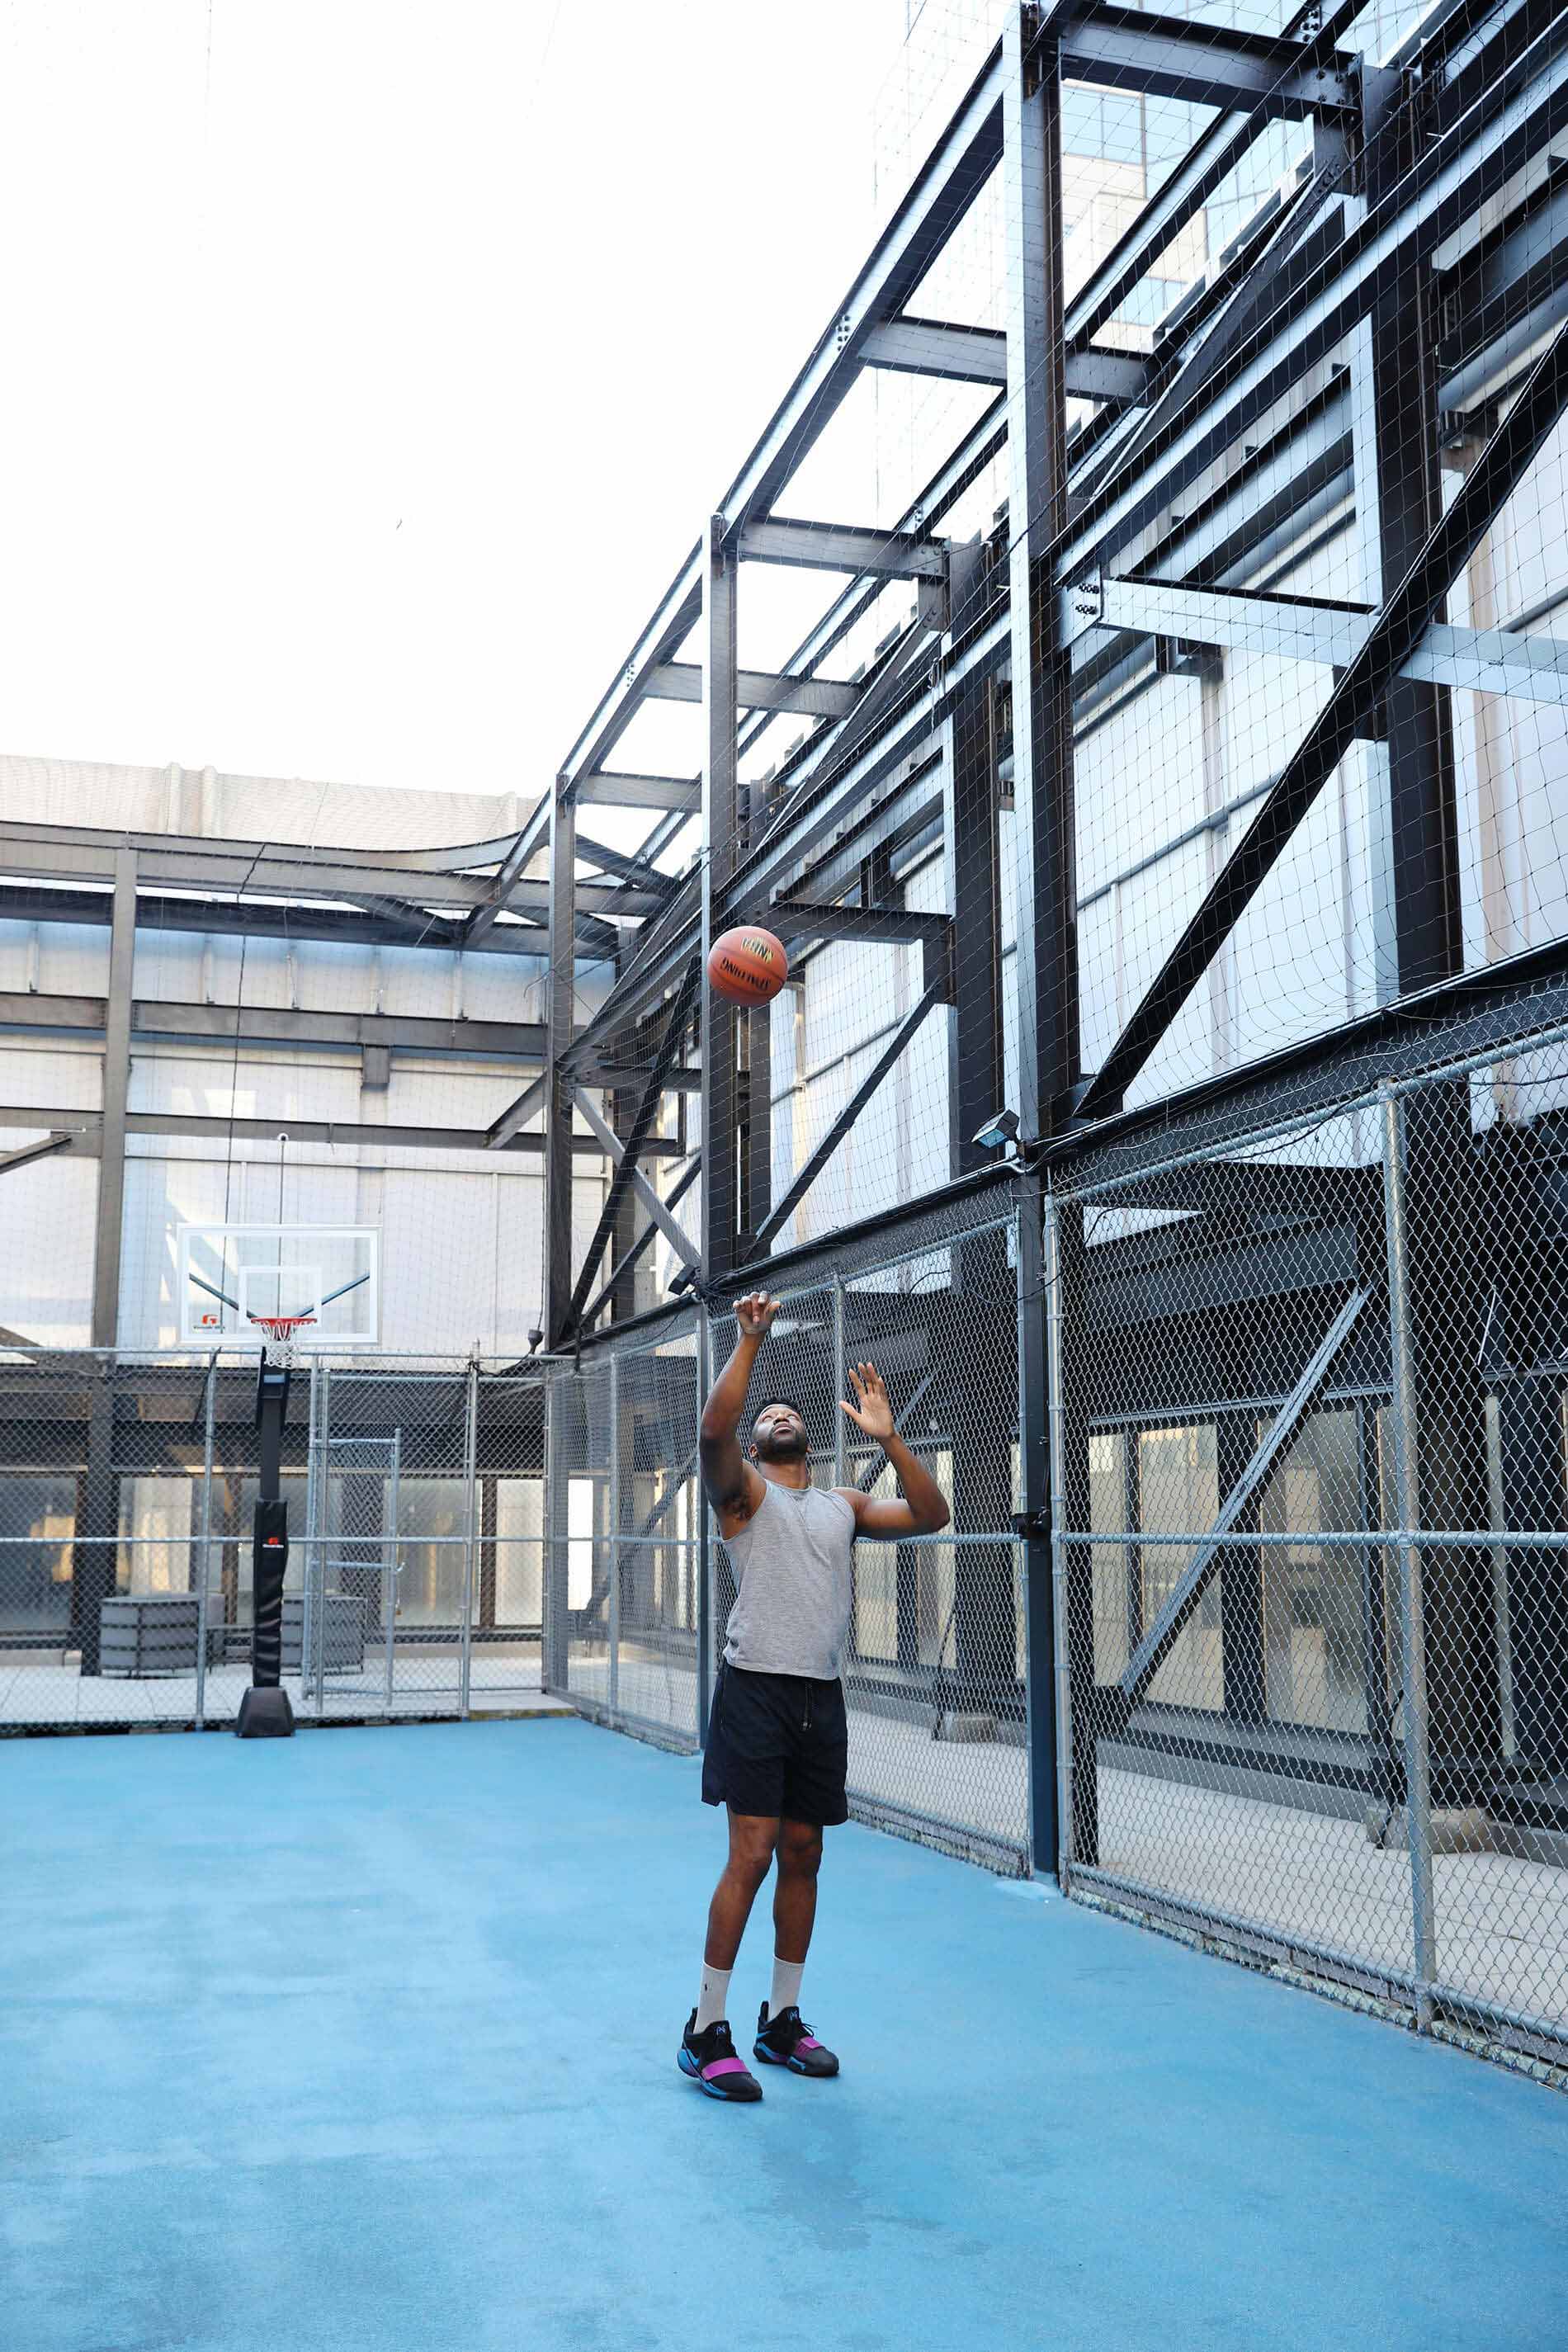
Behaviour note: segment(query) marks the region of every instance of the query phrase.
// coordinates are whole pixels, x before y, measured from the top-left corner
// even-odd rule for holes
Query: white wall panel
[[[67,1151],[16,1168],[0,1176],[0,1324],[34,1342],[51,1347],[83,1346],[89,1339],[98,1162]],[[11,1129],[0,1138],[0,1148],[14,1148],[26,1139]]]

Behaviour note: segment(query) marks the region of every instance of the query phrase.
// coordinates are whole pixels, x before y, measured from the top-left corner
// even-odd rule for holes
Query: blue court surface
[[[831,1833],[805,2011],[846,2064],[826,2085],[770,2074],[760,2108],[709,2103],[676,2070],[722,1831],[697,1799],[697,1766],[572,1720],[306,1732],[289,1743],[241,1745],[226,1736],[58,1739],[0,1746],[0,2341],[9,2352],[684,2352],[1158,2347],[1158,2352],[1464,2352],[1568,2346],[1568,2105],[1560,2095],[1147,1933],[858,1827]],[[736,1969],[737,2013],[750,2020],[766,1986],[772,1937],[759,1914]]]

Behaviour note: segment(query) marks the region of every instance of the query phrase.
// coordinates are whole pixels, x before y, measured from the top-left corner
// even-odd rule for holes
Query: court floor
[[[703,2100],[674,2068],[722,1829],[697,1800],[698,1766],[572,1719],[306,1730],[291,1742],[241,1744],[223,1734],[0,1740],[0,2336],[9,2352],[237,2352],[262,2342],[333,2352],[731,2352],[731,2348],[1105,2352],[1557,2352],[1568,2339],[1568,2102],[1561,2095],[1021,1884],[855,1826],[831,1833],[805,2013],[846,2059],[837,2084],[768,2077],[761,2108],[728,2110]],[[760,1917],[742,1950],[734,2010],[755,2015],[772,1943]]]

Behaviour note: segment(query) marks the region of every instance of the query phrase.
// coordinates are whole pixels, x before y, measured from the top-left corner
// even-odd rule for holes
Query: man
[[[760,1291],[737,1305],[738,1341],[704,1406],[699,1439],[702,1475],[738,1583],[712,1703],[702,1778],[703,1801],[728,1807],[729,1857],[710,1909],[700,1997],[684,2033],[678,2063],[710,2096],[737,2103],[761,2099],[761,2085],[735,2053],[726,2012],[731,1975],[753,1899],[776,1858],[772,1995],[762,2006],[753,2049],[757,2059],[816,2079],[837,2074],[839,2063],[802,2021],[798,1996],[814,1920],[824,1826],[845,1822],[847,1731],[840,1670],[852,1606],[852,1546],[858,1536],[887,1541],[940,1531],[951,1515],[937,1482],[896,1433],[886,1385],[868,1361],[850,1371],[855,1399],[839,1409],[888,1454],[902,1495],[875,1501],[855,1487],[815,1488],[811,1483],[808,1433],[799,1405],[778,1396],[765,1400],[751,1419],[749,1459],[739,1435],[756,1355],[777,1312],[777,1302]]]

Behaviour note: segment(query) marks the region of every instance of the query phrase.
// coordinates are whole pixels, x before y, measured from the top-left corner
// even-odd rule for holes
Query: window
[[[1139,1527],[1145,1535],[1187,1538],[1191,1540],[1141,1546],[1141,1600],[1143,1630],[1151,1628],[1191,1561],[1200,1538],[1213,1525],[1219,1505],[1216,1433],[1213,1423],[1143,1430],[1138,1440]],[[1218,1573],[1210,1576],[1200,1602],[1150,1685],[1147,1697],[1157,1703],[1217,1711],[1225,1706]]]
[[[1367,1728],[1363,1619],[1364,1554],[1358,1546],[1322,1546],[1314,1536],[1355,1532],[1362,1525],[1359,1417],[1353,1406],[1312,1412],[1289,1451],[1276,1463],[1260,1496],[1260,1532],[1298,1536],[1299,1541],[1262,1549],[1267,1711],[1277,1721],[1360,1733]],[[1258,1423],[1258,1436],[1264,1436],[1269,1423]]]
[[[498,1478],[495,1483],[494,1621],[497,1625],[537,1625],[542,1619],[542,1595],[543,1479],[536,1477]]]
[[[1127,1664],[1129,1651],[1129,1550],[1121,1544],[1097,1543],[1090,1547],[1095,1681],[1103,1685],[1118,1682]],[[1127,1435],[1122,1431],[1091,1433],[1089,1443],[1090,1529],[1095,1532],[1123,1532],[1128,1528]]]
[[[71,1541],[75,1528],[76,1480],[71,1475],[0,1476],[0,1537],[17,1539],[0,1546],[0,1632],[12,1636],[66,1632],[70,1614]]]

